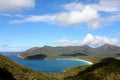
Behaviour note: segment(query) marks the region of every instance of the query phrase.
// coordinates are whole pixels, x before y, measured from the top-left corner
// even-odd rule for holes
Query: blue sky
[[[0,47],[0,51],[22,51],[28,49],[32,47],[40,47],[45,45],[54,46],[77,46],[88,45],[93,47],[97,47],[107,43],[109,44],[116,45],[120,46],[120,4],[119,6],[120,0],[0,0]]]

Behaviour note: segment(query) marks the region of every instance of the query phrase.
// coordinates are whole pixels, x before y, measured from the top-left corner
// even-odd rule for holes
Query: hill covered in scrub
[[[81,70],[83,71],[77,72],[79,73],[73,76],[69,76],[66,78],[64,79],[69,80],[120,80],[120,60],[117,60],[113,58],[107,58],[103,60],[102,61],[91,66],[86,68],[87,69]],[[72,72],[74,70],[73,68]]]
[[[88,59],[86,60],[90,59],[94,59],[91,61],[96,61],[96,57],[98,61],[103,58],[110,57],[115,57],[115,58],[119,57],[120,51],[120,47],[118,46],[107,44],[105,44],[99,47],[94,48],[87,45],[81,46],[70,46],[62,47],[60,46],[56,47],[46,46],[42,47],[38,47],[32,48],[18,54],[21,57],[25,59],[48,59],[63,58],[71,58],[71,57],[75,58]]]

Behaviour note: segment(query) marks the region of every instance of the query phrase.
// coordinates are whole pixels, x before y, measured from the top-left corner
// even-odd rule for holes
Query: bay
[[[77,66],[88,65],[88,62],[86,62],[78,60],[67,59],[63,59],[49,60],[26,60],[19,58],[15,56],[6,56],[9,58],[19,63],[32,69],[37,71],[46,72],[54,72],[58,73],[59,71],[59,73],[64,71],[65,70],[69,68],[76,67]]]

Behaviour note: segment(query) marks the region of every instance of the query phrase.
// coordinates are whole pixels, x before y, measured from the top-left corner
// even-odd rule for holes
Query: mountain
[[[96,48],[97,51],[101,52],[105,51],[106,52],[120,52],[120,47],[118,46],[107,44],[105,44],[101,46]]]
[[[33,59],[30,57],[34,56],[34,60],[36,55],[36,59],[51,59],[60,58],[64,58],[68,57],[70,58],[72,57],[77,58],[75,57],[80,58],[88,58],[94,60],[91,58],[96,58],[101,59],[107,57],[119,57],[118,53],[119,55],[120,53],[120,47],[118,46],[107,44],[105,44],[99,47],[94,48],[87,45],[81,46],[70,46],[62,47],[60,46],[56,47],[48,46],[33,48],[29,49],[24,52],[22,52],[18,54],[19,56],[24,58],[25,59]],[[41,58],[40,56],[45,56]],[[40,57],[37,57],[38,56]]]
[[[88,55],[92,54],[93,51],[94,53],[94,49],[93,48],[86,45],[84,46],[74,46],[60,47],[62,46],[56,47],[46,46],[35,49],[32,48],[24,52],[19,53],[19,56],[21,56],[25,58],[29,56],[39,55],[43,54],[41,55],[46,55],[46,58],[49,59],[49,58],[52,59],[61,57],[65,57],[63,56],[66,55],[69,57],[72,57],[73,54],[73,58],[75,54],[76,56],[78,54],[79,57],[81,55],[79,54],[84,55]]]

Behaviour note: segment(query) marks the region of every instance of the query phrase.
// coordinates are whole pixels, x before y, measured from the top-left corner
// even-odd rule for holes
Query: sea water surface
[[[70,68],[83,65],[88,65],[88,62],[86,62],[78,60],[66,59],[68,58],[63,59],[51,60],[24,60],[19,58],[15,56],[6,56],[9,58],[19,63],[32,69],[35,70],[43,72],[62,72],[67,69]]]

